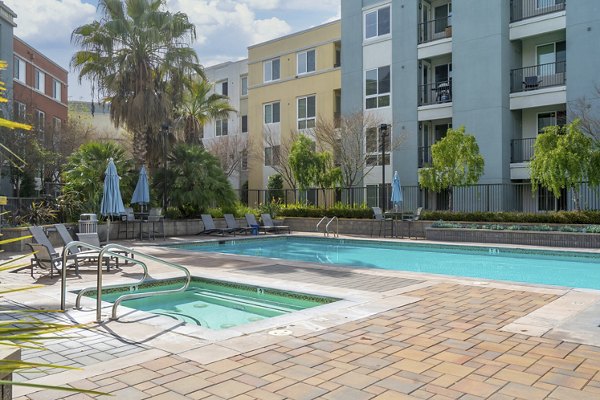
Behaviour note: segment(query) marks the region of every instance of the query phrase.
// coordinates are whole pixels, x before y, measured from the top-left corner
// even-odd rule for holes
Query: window
[[[228,120],[226,119],[219,119],[215,121],[216,123],[216,128],[215,135],[218,136],[224,136],[228,134]]]
[[[264,68],[264,82],[268,82],[278,80],[280,79],[280,62],[279,58],[270,60],[263,62]]]
[[[241,78],[241,96],[247,96],[248,94],[248,78],[245,76]]]
[[[274,166],[279,165],[280,146],[276,145],[278,146],[274,146],[265,148],[265,166]]]
[[[314,128],[316,119],[316,98],[313,94],[313,96],[298,98],[297,105],[297,113],[298,123],[297,125],[299,130],[304,129]]]
[[[543,76],[547,76],[565,72],[566,50],[566,42],[564,41],[537,46],[537,55],[538,75]]]
[[[15,110],[14,108],[15,114],[15,119],[20,122],[22,122],[26,121],[26,107],[25,103],[15,102]]]
[[[26,81],[26,62],[18,57],[14,57],[14,72],[13,74],[15,79],[21,82],[25,83]]]
[[[451,3],[449,3],[441,6],[435,7],[434,11],[435,21],[435,33],[439,33],[444,32],[447,27],[451,25],[451,16],[452,14]]]
[[[368,153],[367,160],[367,166],[381,166],[381,148],[382,144],[381,140],[381,136],[377,127],[372,127],[367,129],[366,134],[366,153]],[[391,137],[391,131],[389,129],[385,138],[385,149],[384,153],[385,165],[390,165]]]
[[[279,102],[275,102],[273,103],[265,104],[264,109],[264,123],[266,124],[275,123],[279,123],[280,121],[280,104]]]
[[[388,6],[365,14],[365,39],[386,35],[390,33],[390,7]]]
[[[366,98],[366,108],[369,109],[385,107],[390,105],[390,66],[386,66],[367,71],[366,72],[365,90]]]
[[[60,101],[62,100],[62,86],[61,82],[55,79],[53,81],[53,92],[52,97],[57,100]]]
[[[546,127],[553,126],[564,126],[566,123],[566,111],[553,111],[551,112],[539,113],[537,116],[537,122],[538,134],[542,133]]]
[[[248,116],[246,115],[242,115],[241,120],[241,132],[243,133],[247,133],[248,131]]]
[[[34,86],[35,89],[41,92],[45,92],[45,74],[41,71],[37,69],[35,69],[35,73]]]
[[[57,133],[59,133],[61,130],[62,125],[62,121],[60,118],[54,117],[53,118],[53,131]]]
[[[297,74],[299,75],[315,71],[315,49],[303,52],[297,54]]]
[[[39,110],[36,110],[35,117],[35,126],[36,130],[40,132],[44,132],[45,130],[45,113]]]

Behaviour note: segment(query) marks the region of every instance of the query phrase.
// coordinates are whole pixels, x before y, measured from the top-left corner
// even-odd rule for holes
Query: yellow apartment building
[[[249,47],[248,52],[248,78],[249,94],[248,98],[249,130],[252,147],[252,154],[249,158],[249,205],[263,201],[253,189],[263,189],[267,187],[268,177],[278,172],[273,166],[278,163],[287,163],[287,149],[293,132],[310,131],[319,117],[332,121],[340,113],[341,89],[341,25],[339,20]]]

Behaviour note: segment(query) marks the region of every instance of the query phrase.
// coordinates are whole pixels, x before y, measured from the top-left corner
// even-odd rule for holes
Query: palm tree
[[[198,144],[202,145],[202,140],[204,136],[203,128],[206,123],[211,120],[227,118],[229,113],[237,111],[228,103],[228,97],[215,93],[211,93],[213,85],[205,79],[192,81],[188,90],[184,94],[182,103],[177,111],[178,117],[176,121],[176,126],[182,135],[179,140],[189,144]]]
[[[72,41],[82,49],[74,54],[71,65],[79,71],[79,79],[88,78],[111,106],[110,116],[115,126],[123,126],[133,133],[133,151],[136,164],[141,165],[146,162],[148,145],[160,132],[161,124],[169,117],[177,99],[181,98],[183,83],[193,75],[204,75],[195,52],[189,45],[196,37],[195,27],[184,13],[166,11],[165,0],[99,0],[98,6],[102,13],[102,19],[76,28],[72,35]]]

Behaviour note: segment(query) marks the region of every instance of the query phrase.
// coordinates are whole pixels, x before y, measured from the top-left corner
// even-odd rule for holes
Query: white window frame
[[[228,134],[228,120],[229,119],[225,118],[223,119],[219,119],[215,120],[215,136],[218,137],[223,136],[227,136]]]
[[[44,72],[37,68],[35,68],[34,73],[34,89],[40,92],[45,93],[45,76],[46,74]]]
[[[35,127],[38,132],[45,132],[46,124],[46,118],[45,112],[44,112],[40,110],[36,110],[35,117]],[[42,122],[40,125],[40,121]]]
[[[297,98],[297,126],[298,130],[311,129],[315,127],[316,123],[316,112],[317,108],[316,99],[316,95],[311,95]],[[309,115],[308,102],[309,98],[314,98],[314,115]],[[303,117],[300,116],[300,105],[303,100],[305,103],[305,109],[306,115]]]
[[[263,106],[263,118],[264,124],[271,124],[280,123],[281,119],[281,106],[279,101],[274,101],[276,102],[265,103]],[[279,105],[279,120],[275,121],[273,117],[274,115],[273,111],[275,103]],[[270,120],[267,119],[267,109],[270,108]]]
[[[248,77],[246,76],[242,76],[240,80],[240,92],[241,96],[247,96],[248,94]]]
[[[280,145],[273,145],[275,146],[265,147],[264,152],[264,166],[270,166],[279,165],[280,159]]]
[[[316,71],[316,49],[310,49],[305,51],[299,52],[297,54],[297,75],[302,75],[314,72]],[[313,53],[313,69],[309,70],[308,59],[309,53]],[[304,59],[301,60],[302,55]]]
[[[15,114],[16,119],[20,122],[26,120],[26,116],[27,108],[26,104],[21,102],[15,101],[16,115]]]
[[[60,102],[62,101],[62,83],[56,79],[53,79],[53,88],[52,97],[56,100]]]
[[[566,111],[564,110],[550,110],[548,111],[544,111],[536,113],[536,136],[540,134],[540,127],[539,125],[540,115],[549,114],[554,114],[549,118],[553,118],[553,124],[547,126],[556,126],[558,123],[558,113],[563,112],[566,116]]]
[[[52,125],[54,132],[60,132],[62,128],[62,121],[61,119],[57,117],[53,117],[53,125]]]
[[[378,125],[375,127],[367,127],[365,133],[365,152],[367,155],[367,164],[369,167],[376,166],[381,166],[381,136]],[[391,144],[392,136],[391,127],[392,126],[388,125],[388,132],[386,136],[386,142],[385,140],[386,148],[384,151],[384,161],[386,166],[391,164]],[[368,151],[368,137],[369,131],[374,131],[376,140],[376,147],[375,151]],[[375,163],[370,162],[370,160],[374,159]]]
[[[281,76],[281,65],[280,58],[278,57],[263,62],[263,72],[264,82],[272,82],[280,80]],[[277,76],[278,77],[274,78],[274,73],[273,64],[276,60],[278,65],[278,71]],[[267,71],[270,71],[269,76],[267,76]]]
[[[364,105],[365,109],[377,109],[391,107],[392,74],[391,67],[390,65],[383,66],[367,70],[364,73],[364,101]],[[379,93],[379,83],[380,81],[379,76],[380,68],[389,68],[389,91],[385,92]],[[372,71],[377,71],[377,91],[375,94],[371,94],[367,95],[367,74]],[[375,98],[377,102],[377,107],[367,107],[367,100]],[[388,96],[388,105],[379,106],[380,99]]]
[[[364,11],[362,20],[363,26],[363,39],[366,41],[373,40],[379,38],[387,37],[391,35],[391,27],[393,26],[392,19],[392,4],[390,3],[380,7],[374,8]],[[389,8],[389,24],[387,33],[380,34],[379,29],[379,12],[385,8]],[[367,17],[375,13],[375,23],[376,31],[375,35],[371,36],[367,36]]]
[[[16,80],[23,83],[26,83],[26,62],[22,59],[20,57],[14,56],[15,65],[14,66],[14,71],[13,75]]]

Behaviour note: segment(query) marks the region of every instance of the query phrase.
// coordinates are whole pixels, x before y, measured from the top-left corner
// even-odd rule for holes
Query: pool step
[[[217,300],[233,305],[239,305],[252,307],[261,309],[283,313],[287,313],[297,311],[296,309],[272,304],[259,301],[254,301],[247,298],[243,298],[205,290],[199,289],[193,291],[198,295],[204,297],[208,299]]]

